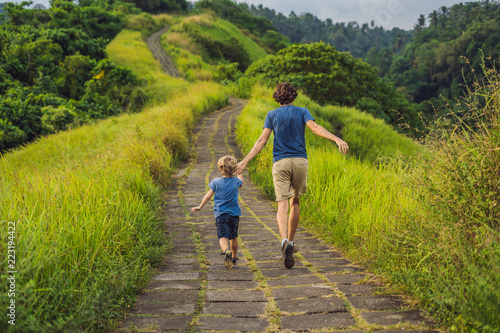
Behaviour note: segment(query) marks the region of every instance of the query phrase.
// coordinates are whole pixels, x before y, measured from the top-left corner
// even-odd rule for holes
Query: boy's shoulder
[[[210,183],[215,183],[219,184],[227,182],[239,182],[240,180],[236,177],[232,176],[234,177],[219,177],[212,179]]]

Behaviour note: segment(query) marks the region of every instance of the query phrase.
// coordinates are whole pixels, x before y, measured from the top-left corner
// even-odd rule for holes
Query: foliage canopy
[[[140,91],[133,88],[138,82],[130,70],[112,64],[106,58],[105,45],[123,28],[121,13],[104,9],[101,2],[90,3],[82,2],[79,6],[67,1],[53,1],[50,10],[27,9],[28,2],[24,2],[19,5],[8,3],[3,7],[7,14],[8,20],[0,26],[0,151],[12,148],[43,135],[77,126],[91,119],[104,118],[125,111],[138,111],[143,101]],[[118,1],[114,3],[121,10],[134,7],[122,7],[123,3]]]
[[[262,78],[272,85],[282,82],[289,82],[301,89],[310,97],[321,104],[329,104],[345,106],[353,106],[384,120],[395,127],[408,125],[412,128],[418,128],[420,124],[418,116],[411,104],[388,83],[379,78],[374,68],[361,60],[352,57],[349,53],[339,52],[333,47],[324,43],[311,43],[313,44],[294,45],[262,60],[255,62],[247,71],[247,76],[257,76]]]

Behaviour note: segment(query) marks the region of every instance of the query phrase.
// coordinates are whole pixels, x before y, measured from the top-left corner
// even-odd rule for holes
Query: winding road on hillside
[[[173,64],[171,57],[168,56],[165,51],[161,46],[161,36],[169,30],[170,26],[166,26],[153,34],[146,40],[146,44],[147,44],[156,60],[161,64],[163,69],[167,75],[174,77],[179,77],[179,73]]]
[[[216,235],[216,228],[210,204],[198,213],[191,213],[190,208],[198,205],[207,189],[209,180],[221,176],[215,164],[222,155],[233,154],[240,160],[242,156],[234,135],[236,118],[247,103],[243,100],[231,98],[229,106],[204,117],[196,127],[193,145],[195,158],[179,170],[174,179],[174,184],[166,196],[165,225],[174,245],[172,251],[167,254],[157,274],[138,299],[134,308],[121,323],[120,331],[158,332],[163,331],[202,332],[215,331],[219,332],[240,331],[271,332],[318,330],[332,332],[339,330],[343,332],[438,332],[426,329],[431,324],[420,311],[410,308],[401,296],[388,294],[364,269],[353,264],[338,251],[302,228],[297,229],[296,241],[300,251],[296,255],[296,265],[291,269],[284,268],[281,258],[279,234],[275,218],[276,210],[272,203],[265,199],[246,173],[239,200],[242,211],[239,233],[240,252],[238,264],[226,271]]]

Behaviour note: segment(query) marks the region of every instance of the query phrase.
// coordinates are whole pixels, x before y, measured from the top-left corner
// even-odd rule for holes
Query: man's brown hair
[[[273,97],[278,104],[283,105],[291,103],[295,100],[298,94],[297,92],[291,84],[287,82],[283,82],[285,83],[281,83],[276,86],[276,91],[274,92]]]

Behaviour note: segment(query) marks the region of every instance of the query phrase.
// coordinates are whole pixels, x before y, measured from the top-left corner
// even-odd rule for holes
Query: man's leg
[[[288,220],[288,239],[289,241],[293,241],[298,226],[300,214],[299,199],[294,197],[290,199],[290,214]],[[281,232],[281,227],[280,229],[280,234]]]
[[[288,235],[288,200],[281,200],[283,201],[278,201],[278,205],[277,220],[278,225],[281,238],[282,239],[286,239]]]

